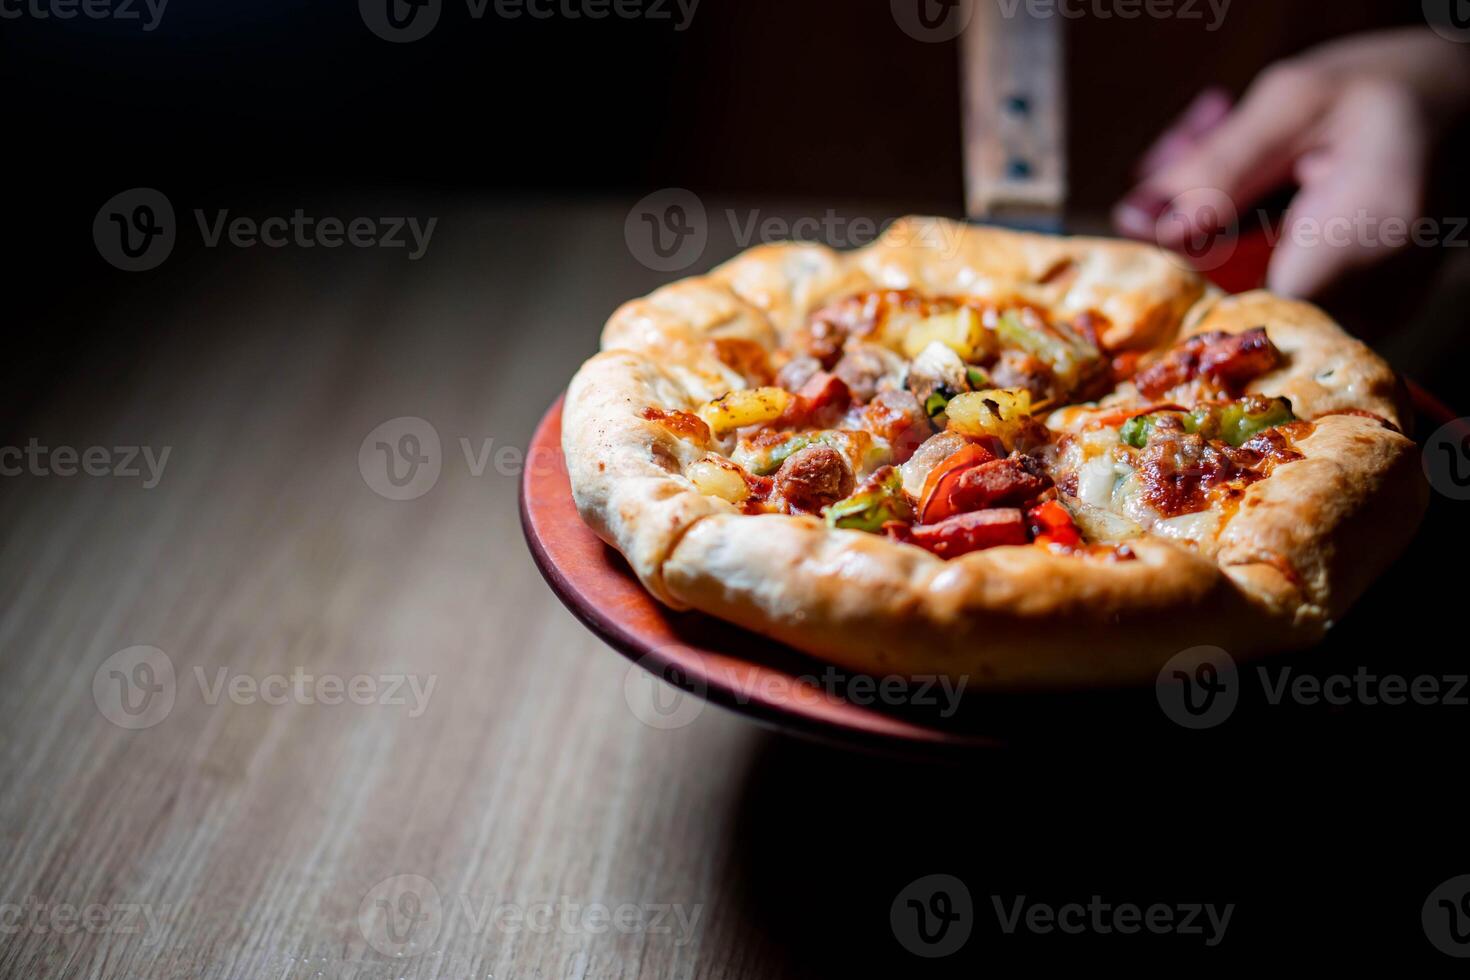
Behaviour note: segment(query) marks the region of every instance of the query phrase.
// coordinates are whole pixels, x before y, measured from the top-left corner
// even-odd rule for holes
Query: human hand
[[[1428,168],[1438,135],[1470,104],[1470,46],[1455,44],[1423,28],[1359,36],[1327,45],[1271,67],[1254,82],[1238,106],[1220,89],[1206,90],[1142,158],[1139,184],[1113,211],[1119,232],[1173,248],[1218,235],[1221,209],[1239,212],[1291,183],[1298,185],[1267,275],[1271,290],[1305,298],[1320,293],[1351,271],[1381,261],[1409,244],[1408,230],[1421,218]]]

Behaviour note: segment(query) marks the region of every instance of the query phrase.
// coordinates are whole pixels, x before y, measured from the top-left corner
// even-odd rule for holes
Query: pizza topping
[[[855,494],[827,508],[824,516],[829,526],[880,534],[885,524],[892,522],[907,524],[913,520],[914,512],[897,469],[885,466],[874,473]]]
[[[884,531],[899,541],[923,548],[941,558],[948,560],[973,552],[1001,546],[1019,546],[1028,544],[1028,527],[1024,515],[1018,509],[995,509],[957,515],[935,524],[909,528],[903,524],[891,523],[885,526]]]
[[[964,361],[978,361],[994,347],[994,338],[985,328],[979,313],[971,306],[962,306],[955,310],[932,315],[910,326],[901,340],[903,352],[911,359],[918,358],[931,344],[939,344],[947,348]]]
[[[1087,418],[1082,427],[1086,430],[1109,429],[1117,427],[1136,417],[1162,412],[1177,412],[1182,413],[1187,411],[1183,406],[1171,403],[1141,407],[1131,407],[1102,414],[1094,414]],[[1079,411],[1075,409],[1066,411]]]
[[[860,419],[863,428],[886,441],[890,448],[892,462],[899,465],[907,461],[916,449],[926,441],[934,431],[927,413],[912,393],[905,390],[881,391],[876,398],[861,410]]]
[[[1241,447],[1261,432],[1295,421],[1292,405],[1288,399],[1252,396],[1221,406],[1213,406],[1203,415],[1198,408],[1192,415],[1198,430],[1210,438],[1219,438],[1234,447]]]
[[[1208,442],[1198,434],[1171,434],[1152,440],[1139,458],[1139,473],[1142,483],[1142,495],[1145,502],[1161,515],[1168,517],[1203,510],[1208,504],[1207,494],[1212,489],[1239,476],[1242,468],[1218,445]]]
[[[946,407],[948,428],[965,436],[998,439],[1009,450],[1024,450],[1049,441],[1049,432],[1043,424],[1030,415],[1032,403],[1030,393],[1022,389],[991,389],[961,394],[950,401]]]
[[[1015,454],[1009,457],[980,464],[965,470],[959,477],[949,494],[949,503],[957,513],[997,507],[1018,506],[1035,499],[1054,485],[1051,477],[1045,473],[1039,461],[1030,456]]]
[[[1020,307],[993,316],[995,335],[1002,345],[1016,350],[1040,363],[1056,382],[1039,390],[1026,385],[1038,399],[1063,398],[1070,400],[1085,400],[1088,393],[1097,390],[1099,381],[1106,383],[1106,365],[1098,348],[1089,339],[1065,324],[1049,322],[1033,307]]]
[[[943,520],[959,512],[952,500],[953,493],[963,475],[971,468],[996,460],[996,454],[981,445],[970,443],[933,467],[926,478],[920,499],[919,516],[921,523],[928,524]]]
[[[645,420],[657,423],[680,438],[692,440],[701,446],[710,442],[711,434],[710,427],[698,416],[684,411],[666,411],[651,407],[643,410],[641,414]]]
[[[971,440],[955,432],[947,431],[936,435],[924,442],[906,463],[900,467],[906,491],[916,499],[923,496],[928,477],[935,468],[970,444]]]
[[[861,342],[850,342],[832,371],[846,383],[856,399],[864,403],[872,401],[881,390],[901,388],[909,366],[902,357],[885,347],[876,344]]]
[[[742,338],[717,338],[711,342],[717,358],[723,363],[741,375],[752,386],[769,385],[774,380],[768,353],[764,346],[754,341]]]
[[[1030,529],[1036,543],[1070,551],[1082,547],[1082,535],[1068,510],[1054,499],[1032,508],[1027,513]]]
[[[1268,338],[1264,327],[1257,327],[1239,334],[1219,336],[1207,343],[1201,353],[1199,364],[1199,375],[1219,380],[1232,390],[1238,390],[1258,377],[1271,371],[1281,363],[1281,353]]]
[[[849,338],[863,339],[876,337],[884,343],[895,347],[909,326],[935,313],[953,310],[957,304],[950,300],[926,298],[911,290],[877,290],[859,293],[837,301],[814,313],[798,342],[805,352],[830,366],[839,359]]]
[[[760,430],[751,437],[740,442],[733,455],[737,463],[757,475],[770,476],[795,452],[822,438],[823,433],[794,434],[769,428]]]
[[[1166,392],[1197,379],[1204,379],[1217,385],[1227,392],[1239,392],[1250,382],[1281,364],[1281,352],[1269,341],[1264,327],[1258,327],[1238,334],[1229,334],[1216,331],[1190,337],[1165,354],[1163,358],[1138,373],[1133,381],[1144,397],[1157,398]]]
[[[775,379],[778,386],[789,391],[799,390],[812,376],[823,370],[822,363],[814,357],[806,356],[794,357],[779,369]]]
[[[1032,306],[924,296],[909,290],[876,290],[841,299],[813,315],[796,340],[797,351],[777,356],[776,386],[734,390],[692,414],[651,411],[644,415],[699,443],[739,433],[730,459],[712,453],[686,470],[697,489],[753,512],[822,515],[830,527],[890,535],[946,559],[990,547],[1035,543],[1062,552],[1114,554],[1121,543],[1146,532],[1199,543],[1215,536],[1250,484],[1300,455],[1292,447],[1300,426],[1287,399],[1241,394],[1242,388],[1282,360],[1262,330],[1192,336],[1135,374],[1136,389],[1155,403],[1123,408],[1076,408],[1052,415],[1052,423],[1071,430],[1057,439],[1034,413],[1040,405],[1097,397],[1118,372],[1135,373],[1138,357],[1113,365],[1098,338],[1107,321],[1092,313],[1059,323]],[[763,349],[747,340],[712,341],[720,360],[753,384],[770,382],[773,364]]]
[[[1143,533],[1143,528],[1133,520],[1104,506],[1095,506],[1082,501],[1071,501],[1073,519],[1086,540],[1104,544],[1116,544],[1136,538]]]
[[[1152,533],[1176,540],[1195,542],[1210,541],[1218,535],[1220,528],[1220,513],[1211,508],[1156,521],[1151,528]]]
[[[719,498],[735,504],[741,504],[751,496],[751,490],[743,471],[734,463],[710,453],[705,458],[690,465],[686,474],[701,493]]]
[[[794,396],[785,390],[774,387],[734,390],[702,407],[697,414],[716,436],[722,436],[741,428],[768,423],[779,419],[794,400]]]
[[[791,455],[781,466],[775,477],[775,491],[790,512],[818,514],[825,508],[849,496],[853,491],[854,479],[848,463],[843,454],[827,445],[818,444],[808,446]]]
[[[966,365],[952,349],[935,341],[927,346],[913,362],[910,368],[907,385],[908,389],[923,407],[928,417],[935,419],[944,414],[949,401],[958,395],[970,390]]]
[[[794,427],[813,425],[821,427],[833,427],[842,417],[853,399],[848,387],[842,379],[825,371],[818,371],[805,382],[782,414],[779,420],[783,425]]]
[[[1246,468],[1263,471],[1262,476],[1267,475],[1275,466],[1306,458],[1294,448],[1293,442],[1310,434],[1314,427],[1309,423],[1295,422],[1258,433],[1242,445],[1233,455]]]
[[[1082,464],[1073,474],[1074,480],[1063,480],[1070,495],[1085,503],[1095,507],[1106,508],[1112,505],[1114,493],[1119,481],[1132,473],[1131,467],[1109,454],[1103,454]]]
[[[1049,399],[1056,386],[1056,379],[1049,367],[1034,356],[1021,351],[1004,351],[991,369],[991,376],[996,386],[1027,391],[1037,402]]]
[[[885,445],[880,445],[870,432],[848,429],[812,431],[797,433],[767,427],[742,440],[735,449],[733,455],[734,461],[749,471],[760,476],[768,476],[775,473],[793,454],[809,446],[820,444],[828,446],[843,454],[854,471],[861,473],[870,471],[888,461],[890,453]]]
[[[1139,474],[1144,501],[1165,518],[1205,510],[1210,504],[1212,491],[1217,497],[1236,498],[1246,485],[1268,477],[1276,465],[1305,458],[1290,445],[1288,437],[1277,428],[1261,431],[1238,448],[1220,440],[1206,440],[1202,434],[1165,434],[1152,439],[1139,458]]]
[[[1262,431],[1296,421],[1289,399],[1253,395],[1232,402],[1200,405],[1188,413],[1176,408],[1134,416],[1126,421],[1120,429],[1121,442],[1142,450],[1157,430],[1203,435],[1208,439],[1221,441],[1238,448]]]

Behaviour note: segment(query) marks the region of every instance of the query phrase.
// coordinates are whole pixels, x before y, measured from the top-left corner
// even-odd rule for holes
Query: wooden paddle
[[[996,0],[974,0],[973,16],[961,40],[966,215],[973,221],[1025,230],[1060,233],[1065,230],[1068,193],[1067,156],[1067,93],[1065,19],[1059,16],[1037,17],[1028,14],[1024,3],[1009,4]],[[1260,229],[1249,229],[1238,237],[1227,262],[1202,268],[1204,274],[1229,293],[1260,287],[1264,282],[1272,247]]]
[[[1068,193],[1066,158],[1066,80],[1064,18],[1033,17],[1022,4],[1009,5],[992,0],[975,0],[973,15],[961,41],[966,202],[966,213],[971,220],[1041,231],[1061,232]]]

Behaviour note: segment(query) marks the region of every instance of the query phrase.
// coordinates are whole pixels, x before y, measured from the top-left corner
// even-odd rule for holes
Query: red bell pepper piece
[[[798,391],[779,421],[781,426],[798,427],[834,423],[851,404],[851,393],[847,384],[840,378],[826,371],[818,371]]]
[[[953,516],[957,511],[951,501],[951,494],[964,472],[976,466],[992,461],[997,457],[989,449],[976,444],[969,444],[937,464],[927,477],[920,499],[919,520],[920,524],[933,524]]]
[[[1086,420],[1086,428],[1091,429],[1108,428],[1122,425],[1134,417],[1168,411],[1173,412],[1188,412],[1184,407],[1171,403],[1162,403],[1143,407],[1137,407],[1125,409],[1103,416]]]
[[[1061,504],[1054,500],[1032,508],[1027,515],[1036,543],[1047,545],[1054,544],[1070,549],[1080,547],[1082,542],[1081,535],[1070,514]]]
[[[909,528],[897,523],[885,524],[885,530],[900,541],[918,546],[946,560],[973,552],[1000,546],[1025,545],[1028,539],[1025,519],[1021,511],[1016,509],[993,509],[958,515],[932,525],[923,525]]]

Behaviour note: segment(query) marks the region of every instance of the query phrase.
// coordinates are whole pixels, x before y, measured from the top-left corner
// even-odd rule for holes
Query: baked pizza
[[[1239,661],[1315,643],[1399,553],[1415,531],[1427,502],[1402,385],[1386,363],[1314,307],[1261,292],[1224,296],[1161,250],[1113,240],[1050,237],[913,217],[894,224],[876,244],[844,254],[810,243],[759,246],[704,276],[678,282],[619,309],[603,330],[601,350],[576,373],[565,400],[562,442],[574,495],[585,522],[624,556],[647,589],[670,608],[702,610],[847,668],[876,674],[963,675],[994,690],[1121,684],[1150,680],[1171,656],[1194,645],[1220,645]]]

